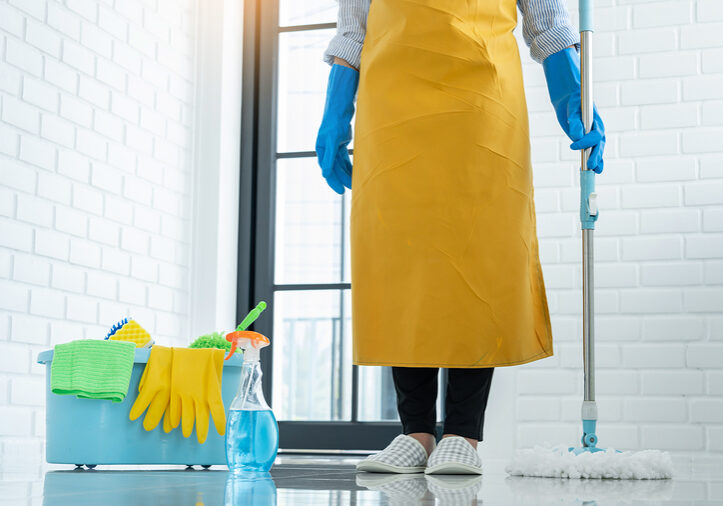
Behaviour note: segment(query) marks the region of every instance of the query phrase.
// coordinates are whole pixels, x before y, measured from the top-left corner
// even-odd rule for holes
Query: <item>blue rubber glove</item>
[[[542,63],[550,97],[556,113],[558,121],[564,131],[573,142],[569,147],[574,150],[592,148],[588,159],[587,168],[599,174],[603,169],[603,153],[606,139],[604,125],[594,105],[593,110],[593,122],[591,131],[585,134],[582,118],[581,103],[579,54],[574,48],[566,48],[547,57]]]
[[[347,148],[352,137],[351,120],[354,114],[354,102],[359,80],[359,72],[355,69],[337,64],[333,64],[331,69],[328,82],[325,107],[322,121],[316,141],[316,151],[319,164],[322,170],[322,175],[333,190],[341,195],[345,192],[344,187],[351,189],[351,181],[352,167]]]

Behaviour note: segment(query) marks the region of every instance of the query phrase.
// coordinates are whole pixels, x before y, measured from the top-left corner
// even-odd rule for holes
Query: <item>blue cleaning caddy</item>
[[[53,349],[39,353],[37,362],[46,365],[46,459],[48,463],[84,465],[91,468],[99,464],[121,464],[126,465],[149,464],[200,465],[206,467],[226,464],[224,436],[220,436],[211,422],[207,439],[203,445],[198,443],[195,432],[188,438],[184,438],[179,427],[167,434],[163,431],[161,422],[153,431],[147,432],[142,425],[143,416],[135,421],[129,421],[129,412],[137,396],[139,382],[150,355],[150,348],[136,349],[128,394],[122,403],[114,403],[109,400],[81,399],[74,396],[53,394],[50,389],[51,366],[53,358]],[[240,379],[240,374],[243,357],[238,354],[225,361],[222,380],[222,397],[226,414],[235,395]]]

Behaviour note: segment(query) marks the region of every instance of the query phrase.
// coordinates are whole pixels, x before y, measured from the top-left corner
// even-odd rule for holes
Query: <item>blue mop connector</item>
[[[597,203],[597,193],[595,193],[595,172],[591,170],[580,170],[580,213],[581,227],[583,230],[587,229],[591,230],[595,228],[595,222],[597,221],[599,214]]]
[[[600,449],[596,447],[597,443],[596,428],[596,420],[589,420],[583,419],[583,435],[581,440],[583,447],[589,449],[589,451],[599,451]]]
[[[583,435],[581,439],[582,447],[570,447],[569,451],[577,455],[587,452],[595,453],[593,452],[605,451],[601,448],[597,448],[597,443],[598,441],[596,433],[597,410],[596,401],[583,401],[581,410],[583,427]]]

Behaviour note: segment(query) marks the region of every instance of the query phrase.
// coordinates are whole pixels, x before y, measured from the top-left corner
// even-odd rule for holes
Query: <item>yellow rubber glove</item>
[[[190,437],[195,421],[198,443],[204,443],[208,433],[209,415],[211,415],[219,435],[225,435],[226,419],[221,391],[224,351],[219,349],[203,349],[173,348],[173,364],[171,376],[171,395],[169,403],[167,417],[170,415],[170,424],[164,423],[164,428],[167,432],[181,424],[184,437]]]
[[[149,359],[139,383],[139,394],[130,411],[129,417],[131,421],[135,420],[148,408],[143,423],[144,429],[148,431],[155,429],[169,404],[171,387],[172,357],[172,349],[156,345],[152,347]]]

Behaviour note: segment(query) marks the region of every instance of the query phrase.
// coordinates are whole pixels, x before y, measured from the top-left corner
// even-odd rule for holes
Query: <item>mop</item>
[[[583,348],[584,398],[581,411],[583,430],[582,447],[540,446],[518,451],[513,461],[506,466],[506,471],[513,476],[555,477],[567,478],[650,479],[667,479],[672,477],[672,461],[668,453],[655,450],[648,450],[637,452],[598,448],[596,435],[597,407],[595,402],[593,300],[593,238],[594,224],[598,217],[597,196],[594,192],[594,171],[586,169],[590,149],[582,150],[580,175],[581,197],[580,217],[582,230],[583,316]],[[581,47],[581,100],[582,118],[587,133],[592,129],[593,115],[591,52],[593,25],[593,0],[579,0]]]

